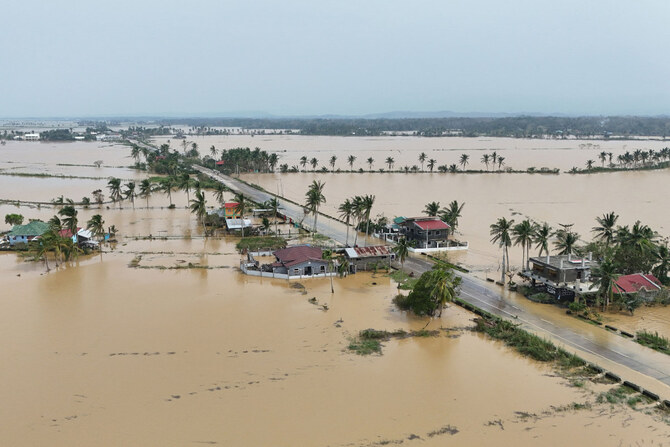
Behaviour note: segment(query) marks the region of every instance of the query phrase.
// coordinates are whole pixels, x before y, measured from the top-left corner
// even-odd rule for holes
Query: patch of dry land
[[[439,331],[436,336],[393,339],[383,342],[383,355],[359,356],[346,349],[361,329],[418,331],[428,322],[394,310],[391,301],[398,286],[384,274],[359,274],[335,280],[335,293],[331,294],[329,280],[305,280],[301,286],[284,281],[248,277],[239,273],[234,237],[199,239],[200,227],[187,209],[184,193],[173,194],[177,209],[167,210],[165,197],[151,197],[151,208],[128,205],[79,210],[82,221],[97,213],[120,230],[119,242],[101,255],[85,256],[47,273],[42,262],[28,262],[13,252],[0,253],[2,288],[0,295],[0,425],[0,445],[24,446],[121,445],[135,446],[234,445],[312,446],[427,445],[663,445],[670,431],[664,417],[653,405],[618,391],[617,386],[566,373],[520,356],[514,350],[471,330],[473,314],[452,305],[426,328]],[[89,195],[91,186],[104,189],[104,179],[78,191],[67,179],[47,186],[42,178],[31,178],[31,199],[47,201],[61,193],[59,188],[74,188],[73,197]],[[56,210],[44,205],[40,209],[0,204],[0,215],[12,212],[48,219]],[[66,145],[53,147],[10,142],[38,159],[43,151],[61,150],[58,160],[73,158]],[[0,188],[8,198],[17,193],[14,176],[0,176]],[[194,236],[190,239],[135,239],[146,234]],[[188,263],[212,268],[161,269]],[[313,297],[330,310],[308,301]],[[90,151],[100,150],[93,142]]]

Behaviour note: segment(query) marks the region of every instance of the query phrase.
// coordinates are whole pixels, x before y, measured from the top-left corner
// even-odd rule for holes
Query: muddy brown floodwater
[[[329,280],[305,280],[300,284],[242,276],[236,268],[239,261],[234,237],[202,239],[194,217],[185,208],[185,194],[175,194],[177,209],[167,210],[165,197],[151,197],[149,210],[137,204],[79,210],[82,220],[97,212],[121,230],[119,243],[97,256],[86,256],[47,273],[43,262],[28,262],[14,253],[0,253],[2,288],[0,295],[0,424],[0,445],[132,445],[253,445],[360,446],[393,444],[414,445],[663,445],[670,431],[661,417],[618,404],[596,403],[596,396],[609,386],[560,377],[551,367],[523,358],[507,347],[470,331],[473,315],[453,305],[428,325],[429,329],[449,328],[436,337],[385,341],[382,356],[361,357],[346,351],[350,338],[363,328],[419,330],[428,322],[394,310],[391,301],[398,289],[386,275],[363,273],[335,280],[335,293],[331,294]],[[56,210],[0,205],[0,214],[17,211],[29,217],[49,218]],[[14,192],[16,177],[0,176],[2,191]],[[193,235],[192,239],[134,239],[146,235]],[[60,194],[58,186],[50,183],[41,200]],[[307,300],[313,297],[330,308],[327,312]],[[85,196],[91,185],[85,189],[72,191]],[[60,180],[62,188],[71,188],[67,180]]]

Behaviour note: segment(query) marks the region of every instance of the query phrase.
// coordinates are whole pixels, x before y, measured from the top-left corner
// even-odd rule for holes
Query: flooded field
[[[303,445],[360,446],[396,444],[411,445],[578,445],[661,445],[666,442],[670,426],[641,402],[637,411],[624,404],[598,403],[597,396],[611,386],[562,378],[556,372],[470,330],[473,315],[453,305],[428,325],[428,329],[443,329],[438,336],[385,341],[382,356],[361,357],[346,351],[350,338],[364,328],[418,330],[428,323],[395,310],[391,302],[398,286],[384,274],[359,274],[336,280],[334,295],[327,279],[297,283],[241,276],[233,237],[203,239],[194,216],[186,209],[186,195],[181,192],[172,195],[178,209],[167,210],[167,198],[159,193],[146,202],[80,210],[81,222],[98,213],[120,230],[120,242],[100,255],[86,256],[48,274],[42,262],[27,262],[15,253],[0,253],[4,293],[0,294],[0,393],[5,403],[0,410],[0,445]],[[344,174],[325,177],[328,207],[351,194],[376,193],[381,212],[399,205],[418,215],[424,205],[406,191],[438,188],[435,200],[456,199],[467,202],[461,227],[475,226],[479,212],[484,225],[503,185],[486,184],[486,176],[462,176],[478,187],[480,195],[462,199],[429,175],[412,177],[426,182],[401,189],[405,176],[359,176]],[[89,188],[104,188],[106,182],[0,176],[0,185],[9,197],[22,194],[29,200],[44,201],[67,192],[76,197],[90,193]],[[49,219],[56,211],[50,207],[32,208],[0,204],[0,214],[19,212],[27,217]],[[311,175],[282,176],[286,194],[300,200]],[[496,252],[481,246],[481,265],[465,256],[463,262],[492,267]],[[538,211],[543,207],[525,208],[519,198],[515,204],[496,204],[498,210]],[[189,236],[193,239],[134,239],[147,236]],[[253,177],[272,188],[275,176]],[[314,296],[328,311],[307,301]],[[59,159],[71,159],[75,154],[62,153]]]
[[[367,158],[374,158],[372,169],[377,170],[381,168],[388,170],[385,160],[389,157],[394,159],[393,169],[399,170],[416,165],[420,168],[419,155],[423,152],[427,155],[425,169],[429,171],[427,164],[430,159],[436,160],[435,170],[441,165],[459,164],[461,154],[467,154],[470,159],[465,169],[486,170],[486,165],[480,161],[483,155],[495,152],[505,158],[503,167],[524,170],[530,167],[547,167],[568,170],[573,167],[584,168],[589,159],[594,160],[596,167],[601,165],[599,154],[603,152],[611,152],[615,163],[618,155],[638,149],[647,150],[658,150],[670,146],[670,142],[656,139],[619,141],[555,139],[473,138],[460,137],[428,138],[406,136],[402,137],[341,137],[286,135],[230,135],[226,136],[188,136],[188,141],[196,142],[204,154],[213,144],[218,149],[228,149],[236,147],[258,147],[269,152],[277,152],[280,158],[279,164],[300,165],[300,157],[317,158],[318,162],[317,170],[324,166],[330,169],[329,159],[333,156],[338,157],[334,169],[349,170],[348,156],[355,155],[354,170],[369,169]],[[157,137],[156,144],[170,143],[173,148],[181,148],[180,141],[166,137]],[[489,170],[493,171],[494,167],[490,165]]]

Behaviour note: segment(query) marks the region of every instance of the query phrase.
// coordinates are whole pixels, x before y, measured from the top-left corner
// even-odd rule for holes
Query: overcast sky
[[[224,115],[263,112],[279,115],[363,114],[394,111],[429,111],[594,114],[670,114],[670,0],[550,0],[438,0],[234,1],[216,0],[2,1],[0,84],[0,117],[21,117],[133,115]]]

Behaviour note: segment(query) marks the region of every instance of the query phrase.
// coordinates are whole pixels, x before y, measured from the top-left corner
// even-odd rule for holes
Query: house
[[[433,249],[448,246],[448,235],[450,228],[448,224],[444,222],[438,217],[416,217],[414,218],[407,218],[399,223],[400,229],[400,234],[404,236],[408,241],[414,242],[415,248],[422,249]]]
[[[17,225],[12,228],[8,235],[10,247],[20,243],[26,244],[35,238],[45,233],[49,230],[49,225],[46,223],[38,220],[34,220],[25,225]]]
[[[40,139],[40,134],[38,133],[28,133],[24,135],[24,139],[27,141],[39,141]]]
[[[311,276],[319,274],[327,274],[328,261],[321,258],[323,254],[321,248],[303,245],[289,247],[275,251],[273,254],[276,258],[276,262],[271,264],[272,272],[276,274],[286,274],[290,276]]]
[[[575,257],[571,254],[540,257],[533,257],[528,260],[531,265],[531,269],[520,274],[530,280],[532,285],[537,287],[538,283],[541,287],[546,287],[546,292],[559,298],[564,297],[571,297],[582,292],[591,292],[591,270],[598,265],[592,258],[590,253],[585,257]]]
[[[222,166],[226,163],[222,160],[217,160],[219,161],[216,161],[215,165],[218,166]]]
[[[76,232],[73,236],[71,229],[63,229],[59,230],[59,236],[72,239],[73,242],[77,244],[82,246],[86,245],[90,247],[97,247],[98,243],[92,240],[93,236],[92,231],[78,227]]]
[[[613,292],[619,294],[637,294],[641,296],[651,298],[662,289],[662,283],[654,275],[648,274],[637,273],[621,276],[617,278],[613,287]]]
[[[345,255],[349,263],[349,272],[354,274],[358,270],[369,270],[381,265],[389,265],[391,260],[395,259],[395,255],[392,251],[391,247],[387,246],[369,246],[367,247],[357,247],[345,248]]]
[[[240,214],[237,210],[237,208],[239,204],[236,202],[229,202],[225,203],[222,209],[223,209],[223,217],[227,219],[231,218],[236,219],[240,218]]]

